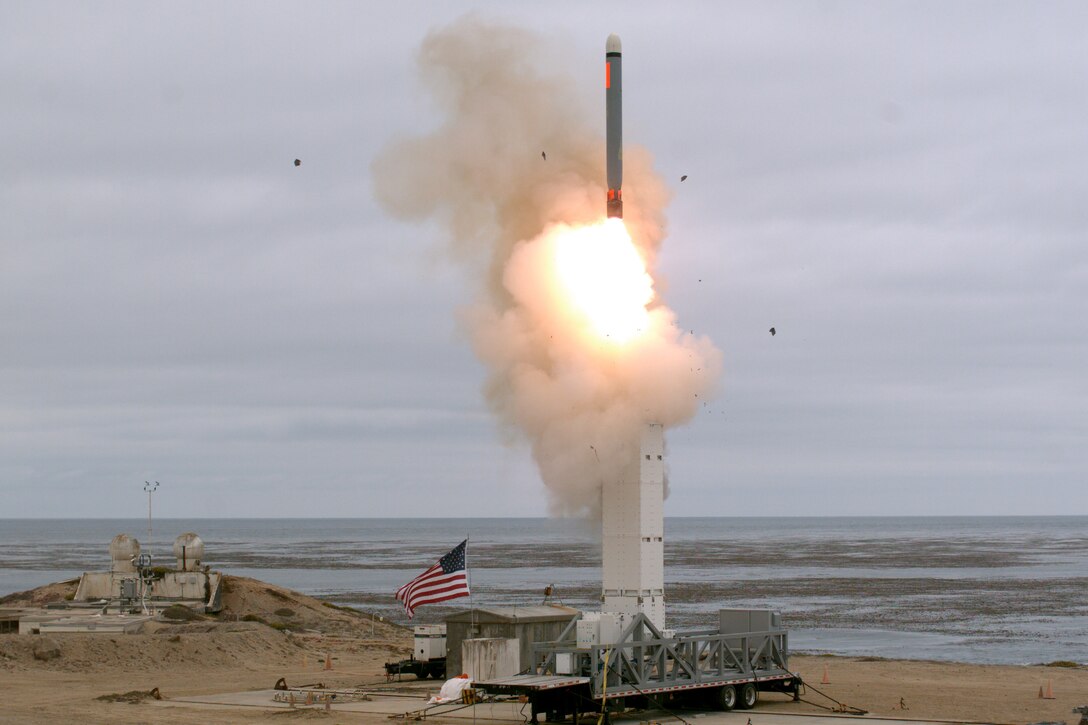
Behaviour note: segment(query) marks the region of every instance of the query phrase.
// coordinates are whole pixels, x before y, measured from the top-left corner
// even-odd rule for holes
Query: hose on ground
[[[788,670],[784,670],[794,678],[806,691],[810,689],[822,697],[835,704],[837,707],[833,708],[802,698],[798,695],[798,700],[819,708],[832,712],[859,715],[865,715],[868,711],[851,706],[838,700],[806,682],[801,676]]]

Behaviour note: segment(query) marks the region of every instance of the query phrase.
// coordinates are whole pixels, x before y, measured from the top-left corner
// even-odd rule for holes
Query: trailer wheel
[[[726,711],[733,711],[737,704],[737,693],[735,688],[731,685],[726,685],[719,688],[717,700],[721,710]]]
[[[737,705],[738,709],[743,709],[745,710],[753,708],[756,704],[758,699],[758,691],[754,683],[747,683],[741,686]]]

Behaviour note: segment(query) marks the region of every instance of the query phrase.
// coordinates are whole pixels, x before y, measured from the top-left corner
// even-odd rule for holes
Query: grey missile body
[[[607,192],[607,218],[623,218],[622,188],[622,66],[621,43],[618,35],[611,34],[606,41],[606,140]]]

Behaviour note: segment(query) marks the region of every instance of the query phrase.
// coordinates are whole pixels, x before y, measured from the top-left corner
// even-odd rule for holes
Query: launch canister
[[[622,76],[621,43],[619,36],[612,33],[606,41],[605,85],[606,89],[606,138],[607,194],[607,217],[623,218],[622,191]]]

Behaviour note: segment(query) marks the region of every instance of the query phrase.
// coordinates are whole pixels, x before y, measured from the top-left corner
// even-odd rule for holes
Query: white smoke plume
[[[673,312],[648,291],[636,334],[625,340],[605,339],[580,325],[567,288],[556,282],[556,255],[574,239],[570,233],[603,234],[604,194],[603,94],[590,105],[600,113],[587,114],[587,99],[572,96],[573,82],[541,69],[548,68],[543,44],[528,32],[468,17],[427,36],[419,54],[421,74],[445,115],[434,133],[392,142],[372,164],[378,201],[393,214],[407,220],[439,219],[448,231],[453,256],[480,279],[479,299],[467,306],[462,318],[477,354],[490,370],[484,394],[509,435],[527,440],[547,490],[553,515],[598,515],[602,481],[620,475],[636,461],[641,427],[656,421],[668,428],[688,421],[714,391],[721,372],[721,354],[708,339],[678,329]],[[665,235],[664,210],[670,195],[646,151],[628,142],[624,150],[624,224],[645,268],[618,282],[636,285],[654,280],[656,256]],[[611,262],[594,268],[605,288],[624,272]]]

